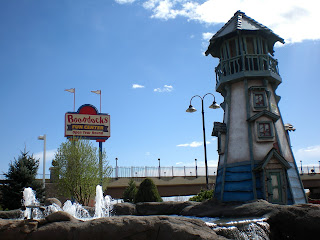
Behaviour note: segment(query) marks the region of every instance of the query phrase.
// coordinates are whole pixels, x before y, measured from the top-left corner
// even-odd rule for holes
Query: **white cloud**
[[[197,147],[203,146],[203,142],[194,141],[190,143],[180,144],[178,144],[177,147],[194,147],[192,148]],[[206,144],[210,144],[209,140],[208,142],[207,140]]]
[[[141,88],[145,88],[145,86],[137,84],[132,84],[132,88],[134,89]]]
[[[173,91],[173,86],[169,85],[164,85],[164,87],[160,88],[158,88],[154,89],[154,92],[169,92]]]
[[[51,150],[47,150],[46,153],[46,163],[50,163],[50,165],[52,160],[53,160],[55,155],[57,151],[57,149],[53,149]],[[40,160],[40,164],[44,163],[43,162],[43,152],[39,152],[34,154],[33,155],[35,159],[39,159]]]
[[[293,149],[293,150],[297,165],[299,165],[299,162],[302,161],[302,164],[305,165],[318,165],[318,161],[320,161],[320,145],[314,145],[316,146],[312,146],[304,148],[296,149],[298,150]]]
[[[215,33],[207,32],[206,33],[202,33],[202,39],[206,41],[209,41],[212,37],[214,34]]]
[[[114,1],[120,4],[130,4],[136,1],[134,0],[116,0]]]
[[[142,6],[146,9],[152,12],[151,17],[166,20],[173,19],[179,16],[185,17],[188,21],[192,20],[207,24],[217,24],[226,23],[233,15],[238,10],[244,11],[250,17],[272,29],[275,33],[284,38],[287,43],[291,43],[300,42],[307,39],[312,40],[316,40],[320,39],[320,29],[318,26],[318,14],[319,4],[317,0],[302,1],[298,0],[284,0],[280,1],[276,0],[229,0],[228,2],[221,0],[205,0],[201,2],[194,0],[143,0]],[[133,3],[135,0],[115,0],[119,3]]]

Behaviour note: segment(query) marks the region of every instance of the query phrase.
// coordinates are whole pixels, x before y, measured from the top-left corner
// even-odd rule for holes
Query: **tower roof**
[[[237,11],[231,19],[210,39],[210,44],[206,52],[205,51],[206,56],[210,54],[214,57],[219,57],[219,48],[218,48],[220,41],[228,37],[233,36],[231,35],[240,31],[260,32],[261,34],[266,36],[271,44],[273,44],[268,46],[272,46],[271,53],[273,53],[273,46],[275,42],[279,41],[284,44],[284,39],[277,35],[270,29],[253,19],[249,17],[243,12]]]

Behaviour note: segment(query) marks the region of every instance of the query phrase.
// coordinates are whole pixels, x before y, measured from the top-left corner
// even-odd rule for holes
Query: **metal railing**
[[[159,172],[161,177],[188,177],[205,176],[205,167],[163,167],[147,167],[148,166],[142,167],[137,167],[134,166],[130,167],[113,167],[110,177],[113,178],[122,178],[145,177],[159,177]],[[320,174],[320,166],[298,166],[299,174]],[[215,176],[217,172],[217,167],[208,167],[208,176]],[[0,174],[0,180],[4,180],[6,179],[4,174]],[[37,179],[42,179],[43,175],[41,173],[36,176]],[[50,179],[50,174],[45,174],[46,179]]]
[[[315,174],[320,174],[320,166],[303,166],[301,167],[302,166],[298,167],[298,170],[301,175],[306,174],[310,175]]]
[[[36,177],[36,179],[43,179],[43,174],[37,174]],[[0,174],[0,180],[5,180],[6,179],[4,174]],[[50,179],[50,174],[45,174],[45,179]]]
[[[217,83],[224,77],[241,72],[248,71],[270,71],[278,75],[279,75],[278,63],[276,59],[271,56],[267,54],[245,54],[225,60],[221,60],[219,64],[215,69],[216,75],[216,81]]]
[[[169,167],[146,167],[148,166],[142,167],[135,167],[131,166],[133,167],[123,167],[113,168],[113,170],[110,177],[113,178],[119,178],[148,177],[183,177],[194,176],[192,177],[201,176],[205,176],[205,167]],[[216,175],[217,169],[216,167],[208,167],[208,175]]]

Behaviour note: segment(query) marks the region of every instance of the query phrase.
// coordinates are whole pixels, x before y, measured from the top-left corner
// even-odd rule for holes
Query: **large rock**
[[[30,220],[6,220],[0,219],[0,239],[3,240],[14,240],[25,239],[26,236],[37,229],[38,225],[38,221]]]
[[[112,214],[119,216],[126,215],[137,215],[136,206],[135,204],[126,202],[127,203],[118,203],[113,206],[113,210]]]
[[[187,216],[208,217],[226,217],[230,218],[247,217],[261,217],[270,214],[274,212],[278,212],[282,207],[282,205],[272,204],[264,200],[258,200],[246,203],[234,202],[226,203],[222,203],[215,200],[210,200],[200,204],[192,206],[187,207],[182,210],[181,215]]]
[[[38,225],[34,224],[33,227],[29,227],[29,231],[22,231],[25,225],[25,221],[11,221],[2,226],[0,220],[0,239],[5,240],[13,239],[17,240],[22,239],[44,240],[69,239],[77,239],[82,240],[93,239],[97,240],[102,239],[110,239],[115,240],[119,239],[138,240],[160,239],[171,240],[186,240],[190,239],[195,240],[199,239],[203,240],[226,239],[226,238],[219,236],[201,220],[190,219],[181,217],[157,216],[125,216],[119,217],[102,218],[89,221],[81,222],[70,221],[54,222]]]
[[[302,204],[304,205],[284,206],[281,211],[273,213],[267,221],[270,226],[270,239],[272,240],[293,239],[291,240],[300,239],[320,239],[320,205],[306,204]]]
[[[78,220],[68,213],[67,212],[59,211],[57,212],[55,212],[51,214],[46,217],[45,216],[45,220],[49,223],[54,222],[60,222],[67,221],[76,222],[80,221]]]
[[[45,206],[49,206],[50,205],[55,204],[61,208],[62,206],[62,205],[59,199],[55,198],[47,198],[44,203]]]
[[[136,205],[136,209],[137,215],[143,215],[141,216],[150,215],[181,215],[182,210],[186,208],[187,207],[193,207],[198,205],[201,203],[193,202],[177,202],[170,201],[166,202],[153,202],[137,203]]]
[[[15,210],[3,211],[0,211],[0,219],[15,219],[22,218],[23,216],[23,212],[19,209]]]

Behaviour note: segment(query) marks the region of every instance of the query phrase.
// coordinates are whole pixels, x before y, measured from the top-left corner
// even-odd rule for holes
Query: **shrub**
[[[146,178],[140,185],[134,201],[135,203],[140,202],[161,202],[163,201],[159,194],[158,190],[156,186],[152,180],[148,178]]]
[[[196,195],[190,198],[189,201],[203,202],[204,201],[210,199],[212,199],[213,195],[213,190],[200,190],[200,192]]]
[[[133,203],[138,190],[136,184],[133,179],[130,179],[128,187],[124,190],[123,195],[123,201],[125,202],[129,202]]]

